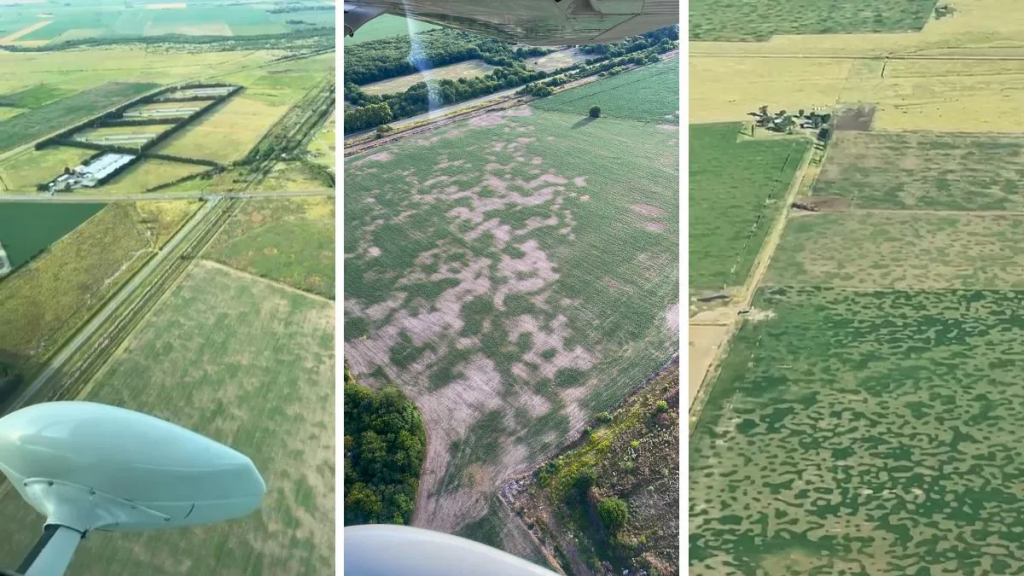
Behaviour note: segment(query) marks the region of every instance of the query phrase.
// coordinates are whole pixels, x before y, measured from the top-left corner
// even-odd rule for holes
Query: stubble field
[[[677,349],[678,131],[662,129],[651,123],[607,118],[581,123],[590,104],[572,115],[528,107],[490,114],[349,159],[346,165],[346,337],[347,360],[361,382],[378,386],[390,381],[407,390],[421,408],[430,440],[414,524],[452,532],[471,523],[481,529],[492,524],[471,521],[498,517],[500,510],[488,505],[499,482],[551,451],[595,412],[606,409]],[[676,86],[663,99],[676,99]]]

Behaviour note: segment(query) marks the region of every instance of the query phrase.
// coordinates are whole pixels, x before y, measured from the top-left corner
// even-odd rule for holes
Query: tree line
[[[347,134],[375,128],[396,120],[413,116],[429,110],[432,86],[439,106],[455,104],[502,90],[525,86],[519,93],[526,93],[539,97],[550,95],[554,87],[595,74],[615,74],[624,70],[626,65],[639,65],[658,62],[659,55],[677,48],[678,27],[672,26],[606,46],[604,51],[580,64],[563,67],[550,73],[528,69],[521,60],[536,53],[527,49],[508,50],[508,58],[514,59],[511,65],[500,67],[483,76],[455,80],[445,79],[417,83],[402,93],[382,95],[370,95],[363,92],[355,82],[347,81],[344,86],[345,100],[357,107],[344,114],[344,129]],[[346,53],[346,68],[349,62]]]
[[[346,364],[344,375],[344,450],[345,498],[344,525],[373,524],[408,524],[411,520],[419,484],[419,478],[426,452],[426,434],[421,417],[415,405],[399,389],[391,387],[376,392],[355,382]]]
[[[543,48],[513,48],[512,44],[499,40],[449,28],[442,28],[416,34],[414,38],[409,36],[401,36],[382,39],[346,47],[345,60],[344,83],[359,85],[407,75],[418,71],[476,59],[480,59],[494,66],[511,66],[517,61],[551,51]]]

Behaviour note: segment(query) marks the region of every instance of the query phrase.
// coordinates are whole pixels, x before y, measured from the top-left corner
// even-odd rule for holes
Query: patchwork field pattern
[[[678,125],[679,119],[678,94],[679,78],[679,58],[674,58],[629,71],[544,98],[533,104],[536,108],[586,117],[590,108],[595,105],[600,107],[602,116]]]
[[[829,157],[816,182],[813,192],[815,196],[844,198],[851,208],[952,210],[956,211],[1001,210],[1024,211],[1024,137],[1017,135],[917,133],[844,133],[837,134],[830,148]]]
[[[156,84],[140,83],[116,83],[112,82],[53,102],[11,118],[0,123],[0,153],[40,138],[94,115],[156,88]]]
[[[761,293],[754,306],[774,313],[775,319],[746,323],[737,335],[690,445],[690,574],[738,573],[791,574],[919,574],[941,568],[954,574],[1011,573],[1024,568],[1017,535],[1024,531],[1024,496],[1018,488],[1015,469],[1024,457],[1017,434],[1023,400],[1015,359],[1024,354],[1019,321],[1013,310],[1020,308],[1021,292],[948,290],[923,292],[776,287]],[[953,546],[948,535],[958,534]]]
[[[937,0],[870,0],[853,3],[839,3],[820,0],[695,0],[689,4],[690,41],[736,41],[765,40],[775,35],[788,34],[823,34],[919,31],[931,16]]]
[[[678,327],[672,325],[678,290],[678,133],[646,123],[605,118],[579,126],[577,116],[524,107],[486,115],[353,158],[345,163],[346,352],[352,370],[362,382],[378,386],[390,380],[408,390],[422,411],[430,440],[415,523],[450,532],[486,513],[487,499],[499,482],[556,447],[593,413],[607,408],[678,348]]]
[[[300,198],[261,199],[249,200],[230,220],[205,253],[205,257],[243,271],[331,299],[335,297],[335,260],[334,244],[335,214],[333,197],[304,197]]]
[[[16,269],[25,264],[52,244],[83,223],[102,209],[105,204],[58,204],[48,205],[32,203],[18,204],[4,204],[0,210],[0,243],[6,252],[12,267]]]
[[[762,286],[731,345],[690,438],[690,573],[695,575],[742,574],[1010,574],[1024,571],[1024,558],[1017,543],[1024,532],[1024,495],[1019,486],[1020,368],[1024,334],[1018,313],[1024,300],[1022,245],[1020,111],[1024,75],[1015,61],[1024,51],[1019,40],[1024,14],[1008,12],[1006,0],[961,0],[952,18],[932,19],[920,34],[777,36],[765,43],[694,44],[691,119],[738,118],[765,102],[775,109],[837,104],[875,106],[870,132],[836,133],[809,198],[823,213],[791,212]],[[842,6],[814,13],[842,26],[857,18],[832,19]],[[810,13],[790,2],[792,24]],[[847,4],[870,18],[874,4]],[[895,2],[885,10],[901,10],[911,3]],[[774,26],[764,12],[747,12]],[[701,3],[722,11],[723,4]]]
[[[738,140],[741,124],[736,123],[690,125],[690,173],[689,196],[691,218],[689,228],[690,250],[690,288],[696,291],[719,290],[727,286],[741,285],[745,280],[773,221],[783,208],[781,201],[792,181],[809,144],[806,139],[799,138]]]
[[[170,575],[183,573],[237,575],[291,574],[334,575],[334,319],[333,304],[200,261],[170,296],[159,305],[90,385],[83,399],[120,406],[152,414],[211,437],[249,455],[267,482],[268,492],[260,511],[245,519],[188,530],[124,534],[95,533],[77,552],[71,570],[82,575],[109,574],[111,565],[130,574]],[[0,563],[15,566],[36,539],[40,518],[12,489],[0,498],[0,514],[10,522],[0,547]]]

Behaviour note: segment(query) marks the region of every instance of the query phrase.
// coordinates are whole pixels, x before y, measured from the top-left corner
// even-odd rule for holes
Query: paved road
[[[66,203],[119,202],[157,200],[239,198],[278,198],[334,195],[335,191],[321,190],[310,190],[308,191],[264,191],[242,192],[210,192],[176,193],[115,194],[96,194],[84,193],[56,194],[51,196],[43,194],[0,194],[0,203],[7,202],[43,202]]]
[[[10,407],[8,411],[14,411],[25,405],[40,388],[78,351],[125,301],[166,259],[175,249],[206,216],[219,201],[214,199],[204,205],[188,223],[124,286],[103,307],[92,319],[72,340],[65,344],[44,370]]]

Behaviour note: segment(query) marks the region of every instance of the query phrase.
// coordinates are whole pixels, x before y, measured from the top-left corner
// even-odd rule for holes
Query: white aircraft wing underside
[[[505,0],[499,3],[483,0],[362,0],[344,3],[346,34],[352,35],[366,22],[380,14],[388,13],[527,44],[555,46],[559,45],[614,42],[620,39],[679,23],[679,1],[674,0]]]

